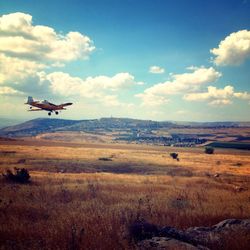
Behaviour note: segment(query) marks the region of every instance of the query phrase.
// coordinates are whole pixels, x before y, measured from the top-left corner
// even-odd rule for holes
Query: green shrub
[[[213,154],[214,152],[214,148],[210,147],[206,147],[205,149],[205,153],[208,154]]]
[[[170,155],[172,158],[177,160],[177,162],[178,160],[179,162],[178,153],[170,153]]]
[[[30,178],[29,171],[27,169],[23,168],[14,168],[15,173],[14,174],[11,170],[7,170],[5,174],[2,175],[9,181],[20,183],[24,183],[22,184],[28,183],[30,182]]]
[[[98,159],[98,160],[105,161],[112,161],[112,159],[107,157],[101,157],[99,158]]]

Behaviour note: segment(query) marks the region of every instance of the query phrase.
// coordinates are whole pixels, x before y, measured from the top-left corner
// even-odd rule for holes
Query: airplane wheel
[[[49,112],[48,115],[51,116],[51,112]]]
[[[57,116],[59,114],[57,110],[55,113]]]

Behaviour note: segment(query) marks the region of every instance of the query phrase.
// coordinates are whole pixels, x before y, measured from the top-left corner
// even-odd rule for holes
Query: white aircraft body
[[[46,100],[42,101],[34,101],[32,97],[30,96],[29,96],[26,104],[30,105],[30,110],[27,111],[40,111],[45,110],[43,111],[48,111],[48,115],[50,116],[54,111],[57,116],[59,114],[58,110],[67,110],[64,107],[72,105],[74,103],[65,103],[58,105],[51,103]],[[36,107],[35,109],[32,107]]]

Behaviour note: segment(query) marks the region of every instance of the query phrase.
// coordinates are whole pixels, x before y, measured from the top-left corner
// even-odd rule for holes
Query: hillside
[[[75,120],[53,119],[49,118],[43,119],[39,118],[22,123],[21,124],[0,129],[0,136],[11,138],[20,137],[38,136],[43,139],[65,141],[73,141],[111,142],[115,141],[120,142],[131,142],[139,144],[147,144],[182,147],[192,147],[206,143],[213,142],[226,142],[241,143],[245,147],[245,143],[249,144],[250,132],[248,123],[236,122],[212,122],[208,123],[178,122],[161,122],[149,120],[144,120],[124,118],[106,118],[87,120]]]
[[[13,118],[15,119],[3,118],[1,116],[0,121],[0,129],[4,128],[8,126],[11,126],[22,123],[23,122],[25,121],[21,119],[17,119]]]
[[[69,120],[59,119],[41,118],[36,119],[32,120],[14,126],[10,126],[2,129],[0,129],[0,135],[12,137],[29,136],[34,136],[41,133],[45,132],[68,131],[81,131],[92,132],[102,130],[107,132],[113,129],[119,130],[144,129],[156,129],[177,126],[169,122],[159,122],[148,120],[143,120],[124,118],[105,118],[89,120]]]
[[[28,136],[32,136],[45,132],[49,132],[54,131],[59,128],[72,125],[78,123],[79,121],[70,120],[58,119],[52,119],[44,118],[46,119],[39,118],[37,119],[32,120],[13,126],[11,126],[0,129],[0,135],[12,137]]]

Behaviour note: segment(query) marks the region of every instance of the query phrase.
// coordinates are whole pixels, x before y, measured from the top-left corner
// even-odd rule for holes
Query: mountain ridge
[[[110,131],[113,129],[121,130],[127,129],[134,130],[147,129],[151,130],[163,128],[185,128],[200,127],[204,128],[219,127],[221,128],[226,127],[250,127],[250,122],[185,122],[163,121],[144,120],[128,118],[104,118],[106,117],[98,119],[91,119],[75,120],[52,118],[39,118],[31,120],[12,126],[5,127],[0,130],[0,135],[3,136],[13,137],[30,136],[34,136],[38,134],[46,132],[67,131],[79,131],[94,132],[100,130]]]

